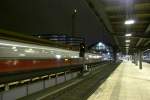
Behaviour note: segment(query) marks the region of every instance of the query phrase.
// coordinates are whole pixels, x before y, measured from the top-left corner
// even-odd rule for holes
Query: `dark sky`
[[[72,18],[73,9],[75,9],[76,8],[78,12],[76,18],[75,28],[75,32],[81,34],[86,37],[86,41],[89,45],[99,41],[104,41],[107,43],[113,43],[110,39],[109,33],[107,33],[104,29],[103,25],[101,23],[90,8],[89,7],[85,1],[86,0],[1,0],[0,3],[0,28],[2,29],[6,29],[11,31],[22,32],[31,35],[31,34],[46,33],[66,33],[71,34]]]

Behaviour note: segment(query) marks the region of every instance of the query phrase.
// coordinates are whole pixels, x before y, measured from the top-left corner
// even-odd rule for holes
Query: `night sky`
[[[103,25],[98,19],[85,1],[86,0],[1,0],[0,3],[0,28],[12,31],[25,33],[27,35],[38,34],[38,33],[42,34],[47,33],[66,33],[70,34],[71,33],[72,19],[72,14],[74,9],[76,8],[77,10],[77,15],[75,18],[75,32],[80,34],[83,36],[85,36],[87,44],[90,45],[96,42],[100,41],[104,41],[104,42],[109,44],[109,43],[113,44],[114,42],[109,38],[111,38],[109,33],[104,29]]]

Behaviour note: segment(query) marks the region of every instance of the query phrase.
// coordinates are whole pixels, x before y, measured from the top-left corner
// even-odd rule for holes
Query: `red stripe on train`
[[[71,59],[67,60],[63,59],[50,59],[46,60],[4,60],[2,61],[1,59],[0,64],[0,73],[11,72],[22,71],[26,71],[35,69],[39,69],[52,68],[61,67],[66,65],[75,64],[79,64],[79,59]]]

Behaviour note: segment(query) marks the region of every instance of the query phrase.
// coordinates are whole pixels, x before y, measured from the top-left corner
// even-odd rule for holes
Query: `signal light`
[[[79,55],[80,57],[84,57],[85,53],[85,44],[84,43],[80,43],[80,54]]]

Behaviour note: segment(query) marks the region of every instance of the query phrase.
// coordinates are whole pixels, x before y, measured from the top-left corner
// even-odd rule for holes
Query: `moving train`
[[[83,63],[83,59],[79,57],[79,52],[77,51],[75,51],[63,49],[51,47],[38,45],[37,44],[19,43],[21,42],[12,41],[8,40],[0,39],[0,74],[3,73],[9,73],[25,71],[29,71],[42,69],[57,68],[65,66],[74,65],[78,65]],[[85,64],[91,63],[95,63],[100,61],[101,57],[100,55],[96,54],[89,53],[85,53]]]

